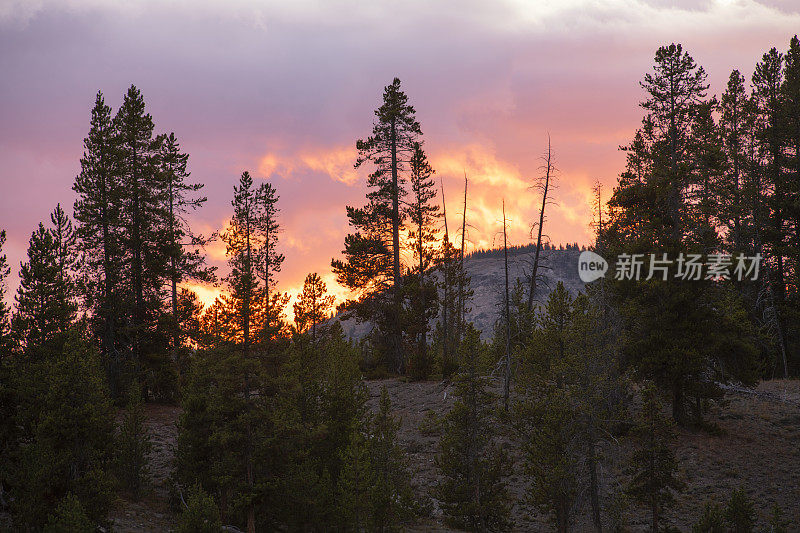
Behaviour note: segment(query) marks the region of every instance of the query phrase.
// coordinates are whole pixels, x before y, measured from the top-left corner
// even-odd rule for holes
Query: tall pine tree
[[[332,268],[340,283],[359,293],[360,298],[356,307],[358,318],[375,321],[381,330],[389,359],[395,370],[404,372],[406,363],[402,347],[402,295],[401,232],[404,226],[405,215],[401,207],[406,192],[404,175],[422,132],[414,111],[400,85],[400,80],[396,78],[384,89],[383,104],[374,112],[377,118],[370,137],[356,142],[358,153],[356,168],[369,162],[375,167],[367,182],[371,190],[367,195],[368,203],[364,208],[346,207],[349,224],[355,231],[345,237],[345,260],[332,260]]]
[[[11,354],[12,342],[10,327],[11,310],[5,301],[5,292],[7,288],[7,278],[10,272],[10,268],[7,262],[7,257],[3,252],[3,247],[6,241],[6,234],[5,230],[0,230],[0,361]]]
[[[28,252],[28,260],[20,266],[20,285],[17,293],[13,327],[27,355],[36,356],[59,348],[76,317],[77,306],[73,297],[74,293],[73,266],[75,262],[74,245],[68,220],[59,206],[54,212],[52,220],[57,221],[57,229],[46,228],[41,222],[30,238]]]
[[[259,202],[261,211],[258,229],[262,237],[261,244],[257,252],[258,260],[261,266],[257,270],[257,274],[263,282],[264,292],[264,307],[266,315],[265,331],[268,337],[273,336],[276,331],[277,321],[280,317],[287,300],[285,295],[276,292],[277,281],[275,275],[280,272],[282,264],[285,258],[277,249],[281,228],[277,219],[280,209],[276,206],[279,199],[276,189],[268,181],[259,188],[257,201]]]
[[[761,176],[761,187],[770,192],[763,196],[765,204],[759,215],[761,221],[759,235],[765,261],[766,290],[768,294],[770,321],[777,335],[781,357],[776,359],[775,369],[788,378],[786,330],[787,269],[789,206],[791,202],[791,191],[783,168],[783,153],[785,138],[782,126],[783,97],[782,93],[784,57],[773,47],[756,66],[752,76],[753,96],[756,111],[758,152],[757,168],[753,170]]]
[[[264,183],[256,187],[248,171],[241,175],[238,185],[234,187],[233,214],[226,229],[221,233],[221,238],[226,245],[230,272],[225,280],[230,290],[226,300],[231,308],[236,341],[246,356],[267,325],[267,316],[272,302],[267,300],[268,286],[275,271],[269,267],[264,251],[271,250],[274,258],[275,234],[276,228],[274,217],[276,212],[274,190],[270,184]],[[265,201],[265,197],[273,199]],[[269,279],[262,283],[263,278]]]
[[[654,72],[645,76],[646,99],[641,105],[648,112],[639,131],[628,149],[628,164],[610,201],[611,217],[604,236],[604,244],[611,257],[625,253],[653,254],[658,259],[665,253],[674,261],[688,253],[708,253],[718,250],[715,233],[703,219],[713,223],[714,181],[720,177],[720,155],[714,147],[717,136],[709,111],[712,104],[705,101],[705,73],[681,47],[673,44],[656,51]],[[754,334],[737,298],[730,295],[730,287],[707,280],[676,279],[678,263],[673,263],[665,279],[644,270],[641,281],[619,279],[608,285],[624,320],[623,354],[628,366],[672,393],[673,416],[681,424],[687,424],[689,408],[699,420],[706,400],[720,396],[718,381],[728,379],[753,380]]]
[[[436,240],[437,222],[440,217],[439,206],[433,203],[436,196],[436,188],[432,177],[434,172],[420,144],[416,142],[410,164],[410,177],[411,200],[406,206],[406,212],[411,224],[409,238],[413,243],[413,252],[417,263],[410,283],[412,290],[408,291],[411,323],[405,329],[414,335],[413,353],[410,363],[410,371],[417,379],[426,379],[432,367],[428,350],[428,341],[429,321],[435,316],[437,309],[437,295],[433,278],[426,277],[426,273],[431,269],[435,255],[434,244]]]
[[[74,215],[77,225],[78,246],[85,259],[81,266],[85,281],[84,303],[92,312],[90,321],[95,335],[99,340],[100,352],[103,359],[112,393],[115,397],[119,395],[122,347],[119,329],[122,325],[123,316],[121,281],[122,267],[120,213],[119,209],[120,181],[116,172],[117,164],[115,141],[116,135],[110,107],[105,104],[102,93],[98,92],[91,114],[90,130],[84,141],[84,153],[80,161],[81,171],[76,177],[72,189],[79,195],[74,205]]]
[[[172,349],[176,350],[181,347],[181,331],[179,317],[179,299],[180,293],[178,286],[182,281],[191,280],[213,281],[213,270],[205,266],[205,258],[199,247],[205,242],[202,238],[193,234],[185,217],[188,213],[197,209],[205,203],[206,197],[194,196],[203,188],[203,184],[192,184],[185,182],[190,174],[187,169],[188,155],[180,152],[180,146],[174,133],[170,133],[164,140],[160,152],[160,173],[166,189],[163,199],[166,219],[165,246],[169,261],[170,306],[173,324],[172,339]]]
[[[755,158],[754,149],[754,108],[752,100],[746,89],[744,76],[735,69],[729,77],[726,89],[720,100],[720,124],[722,145],[727,161],[720,188],[720,218],[727,228],[725,243],[730,251],[752,254],[755,249],[754,222],[753,217],[760,192],[758,184],[754,182],[752,170]]]
[[[119,240],[122,252],[123,291],[122,295],[128,320],[125,330],[129,343],[133,366],[141,373],[148,362],[160,363],[157,356],[155,361],[145,361],[145,356],[152,357],[165,351],[156,334],[156,320],[161,313],[170,256],[164,248],[165,217],[164,176],[159,171],[160,147],[164,138],[153,135],[154,125],[151,115],[145,111],[145,104],[142,94],[135,86],[130,86],[113,121],[115,129],[114,144],[117,174],[121,193],[119,199],[120,227]]]

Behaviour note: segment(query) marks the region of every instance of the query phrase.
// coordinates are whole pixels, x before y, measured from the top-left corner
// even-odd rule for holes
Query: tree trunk
[[[510,390],[511,374],[511,342],[509,288],[508,253],[507,252],[507,238],[505,208],[503,199],[503,227],[504,249],[505,287],[505,296],[504,300],[505,306],[505,322],[506,328],[505,351],[505,368],[503,394],[504,411],[508,411]]]
[[[682,384],[680,380],[676,379],[673,382],[673,391],[672,411],[673,417],[677,424],[681,426],[685,425],[686,419],[684,405],[684,396],[682,388]]]
[[[448,313],[450,302],[450,281],[447,277],[448,268],[445,262],[445,268],[442,273],[443,295],[442,316],[443,314],[442,325],[442,361],[443,375],[447,370],[449,363],[449,346],[450,334],[448,318]],[[444,193],[443,182],[441,182],[443,213],[445,236],[445,242],[449,244],[449,236],[446,211],[446,205]],[[443,260],[450,261],[446,256]],[[444,252],[448,253],[446,247]],[[445,378],[449,376],[441,376]]]
[[[533,265],[530,280],[530,284],[527,305],[527,309],[528,313],[532,310],[536,286],[536,281],[540,256],[540,252],[542,247],[542,237],[544,217],[552,165],[551,147],[549,133],[548,135],[548,148],[545,160],[546,166],[542,200],[540,211],[537,239]]]
[[[270,305],[270,288],[269,284],[270,280],[270,238],[271,240],[270,231],[270,227],[272,223],[271,216],[269,216],[266,222],[266,236],[265,245],[266,249],[265,256],[264,273],[265,287],[264,291],[265,297],[264,306],[266,321],[266,327],[269,328],[272,321]]]
[[[400,227],[398,170],[397,153],[397,135],[395,118],[391,120],[391,135],[390,139],[391,151],[392,195],[392,229],[393,251],[393,271],[394,321],[393,349],[397,370],[401,373],[405,370],[405,366],[401,349],[402,326],[401,321],[401,290],[400,243],[399,233]]]
[[[658,533],[659,529],[658,530],[659,520],[659,507],[657,502],[653,496],[651,503],[651,516],[652,520],[651,525],[651,531],[654,533]]]
[[[175,232],[174,199],[173,183],[171,177],[168,186],[169,202],[169,219],[170,243],[173,247],[170,259],[171,267],[170,277],[171,279],[171,299],[172,313],[174,322],[173,327],[173,360],[177,362],[177,352],[180,342],[180,330],[178,316],[177,293],[178,272],[177,271],[177,257],[180,244],[177,240]]]
[[[116,327],[112,307],[112,296],[115,282],[115,278],[111,264],[111,238],[109,214],[109,193],[108,176],[104,169],[101,179],[101,207],[100,211],[103,243],[103,264],[104,292],[102,304],[102,314],[104,330],[102,346],[103,355],[109,359],[106,363],[108,368],[109,382],[112,396],[116,398],[121,393],[118,389],[115,348],[115,331]]]
[[[255,533],[255,515],[254,506],[252,501],[254,484],[252,450],[252,431],[249,419],[246,425],[246,431],[247,441],[245,453],[246,467],[246,481],[250,492],[249,497],[249,502],[247,508],[247,533]],[[245,373],[244,386],[245,388],[244,393],[249,409],[253,409],[250,403],[250,388],[248,371],[246,369]]]
[[[421,299],[420,306],[421,310],[420,317],[420,330],[418,342],[419,360],[422,364],[426,366],[425,373],[427,376],[427,326],[428,328],[426,313],[426,293],[424,283],[424,277],[425,263],[424,259],[423,220],[421,206],[417,218],[418,232],[418,247],[419,263],[418,267],[419,271],[419,287]]]
[[[760,230],[762,221],[761,214],[761,204],[760,183],[757,183],[756,192],[754,196],[753,211],[755,234],[755,245],[756,253],[762,257],[762,261],[764,273],[764,282],[767,294],[767,305],[770,306],[774,315],[783,370],[783,375],[784,379],[788,379],[788,366],[786,352],[786,344],[783,332],[781,316],[781,310],[776,300],[774,288],[772,283],[769,264],[763,258],[763,245]]]
[[[142,236],[141,189],[136,170],[138,164],[135,147],[131,159],[131,177],[133,188],[132,222],[131,235],[132,259],[132,284],[134,303],[132,316],[133,320],[133,341],[134,363],[138,374],[140,370],[141,362],[141,325],[143,321],[143,291]],[[145,389],[145,398],[148,393]]]
[[[465,178],[464,201],[463,205],[461,239],[460,257],[459,259],[461,272],[458,282],[458,299],[456,323],[456,342],[459,346],[462,338],[465,309],[464,269],[465,238],[466,224],[467,197],[468,181],[465,172]]]
[[[597,472],[597,466],[596,445],[594,439],[594,433],[593,423],[590,416],[589,431],[589,444],[588,465],[590,481],[590,499],[592,514],[592,522],[597,533],[602,533],[602,528],[599,489],[599,484]]]
[[[569,529],[569,518],[568,503],[566,502],[566,498],[561,498],[557,505],[556,520],[556,524],[558,533],[568,533]]]

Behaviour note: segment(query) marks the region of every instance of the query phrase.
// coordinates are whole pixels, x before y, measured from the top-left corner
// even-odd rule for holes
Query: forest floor
[[[759,517],[758,531],[767,530],[767,521],[775,504],[783,510],[784,516],[791,524],[789,531],[800,531],[800,381],[764,381],[752,392],[730,391],[726,397],[727,405],[712,407],[707,419],[720,428],[719,434],[679,429],[674,448],[687,489],[677,497],[676,505],[667,513],[668,522],[682,531],[690,531],[709,498],[724,504],[732,490],[743,486],[755,504]],[[438,451],[438,434],[425,423],[431,413],[438,416],[446,412],[453,400],[451,386],[435,382],[409,383],[396,379],[366,382],[370,395],[369,405],[375,410],[382,386],[388,389],[394,413],[403,420],[398,439],[408,455],[414,488],[421,494],[430,494],[438,479],[435,458]],[[174,406],[147,405],[148,424],[153,440],[151,467],[153,478],[153,489],[137,503],[123,497],[112,513],[114,530],[122,532],[168,531],[175,526],[175,517],[169,506],[169,480],[180,409]],[[547,517],[525,503],[526,483],[522,462],[517,460],[508,479],[509,491],[517,502],[513,510],[516,531],[549,531]],[[623,479],[621,472],[629,447],[624,438],[606,449],[607,464],[601,473],[607,501]],[[407,529],[411,531],[453,531],[444,526],[439,509],[434,499],[432,516]],[[627,518],[631,531],[647,530],[646,515],[640,508],[629,508]],[[577,510],[575,531],[589,531],[588,508],[584,506]]]

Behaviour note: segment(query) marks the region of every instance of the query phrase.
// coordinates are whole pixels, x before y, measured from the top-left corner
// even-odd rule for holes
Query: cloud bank
[[[773,46],[784,49],[800,24],[800,9],[790,0],[613,0],[466,2],[180,1],[40,0],[0,0],[0,213],[0,226],[9,232],[7,251],[13,271],[23,258],[30,233],[57,203],[72,205],[71,185],[78,168],[94,95],[100,89],[114,108],[131,82],[141,88],[158,131],[174,131],[189,155],[193,179],[206,184],[207,205],[192,217],[196,228],[208,232],[220,228],[228,215],[233,186],[244,169],[274,183],[281,197],[285,266],[278,281],[285,290],[297,291],[307,272],[317,271],[331,284],[329,261],[340,254],[347,227],[344,206],[364,203],[364,174],[354,169],[356,139],[368,136],[383,87],[398,75],[417,112],[430,158],[444,185],[452,224],[456,223],[465,170],[470,178],[471,245],[492,246],[501,227],[500,203],[506,199],[512,244],[527,243],[539,200],[529,186],[539,173],[540,157],[551,135],[558,169],[557,205],[549,212],[547,232],[554,242],[589,242],[591,183],[600,179],[609,194],[625,161],[617,146],[627,143],[641,119],[639,81],[650,68],[656,47],[679,41],[710,74],[711,92],[719,94],[733,67],[748,75],[763,53]],[[209,252],[213,264],[225,265],[219,249]]]

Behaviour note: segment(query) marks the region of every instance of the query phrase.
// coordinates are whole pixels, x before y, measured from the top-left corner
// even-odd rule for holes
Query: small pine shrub
[[[703,513],[699,521],[692,527],[692,533],[725,533],[726,531],[724,514],[719,506],[716,503],[708,501],[705,506]]]
[[[187,507],[181,515],[177,529],[177,533],[219,533],[222,529],[222,524],[219,510],[213,498],[204,491],[199,485],[195,485],[191,490],[188,497]]]
[[[338,482],[338,492],[342,525],[346,526],[345,530],[390,531],[398,530],[401,524],[426,511],[424,502],[416,500],[409,484],[410,475],[407,466],[407,460],[397,441],[397,433],[401,422],[391,413],[391,404],[387,389],[382,387],[378,414],[366,418],[364,432],[357,431],[352,435],[343,457],[343,466]]]
[[[86,514],[83,507],[77,497],[69,492],[61,501],[49,519],[44,529],[44,533],[91,533],[95,531],[95,527]]]
[[[134,499],[138,499],[149,480],[150,476],[147,459],[152,447],[150,436],[145,427],[145,416],[140,385],[134,382],[129,391],[127,407],[120,429],[118,437],[118,452],[117,457],[118,477],[125,488],[129,490]]]
[[[773,507],[769,523],[769,531],[772,533],[788,533],[788,527],[791,522],[783,517],[783,512],[779,505],[776,503]]]
[[[740,488],[733,491],[726,507],[725,514],[730,530],[734,533],[752,533],[755,524],[756,516],[753,504],[744,489]]]
[[[627,517],[630,505],[630,501],[626,492],[621,487],[613,492],[606,508],[606,512],[608,517],[608,530],[614,533],[623,533],[628,530]]]
[[[496,398],[488,389],[488,379],[480,372],[479,363],[481,353],[485,348],[476,329],[469,328],[461,349],[461,371],[455,381],[455,402],[444,418],[436,463],[442,476],[434,491],[435,496],[439,501],[448,525],[462,529],[477,531],[507,531],[513,528],[510,499],[505,484],[505,477],[508,470],[508,457],[496,441],[497,423],[494,408]]]

